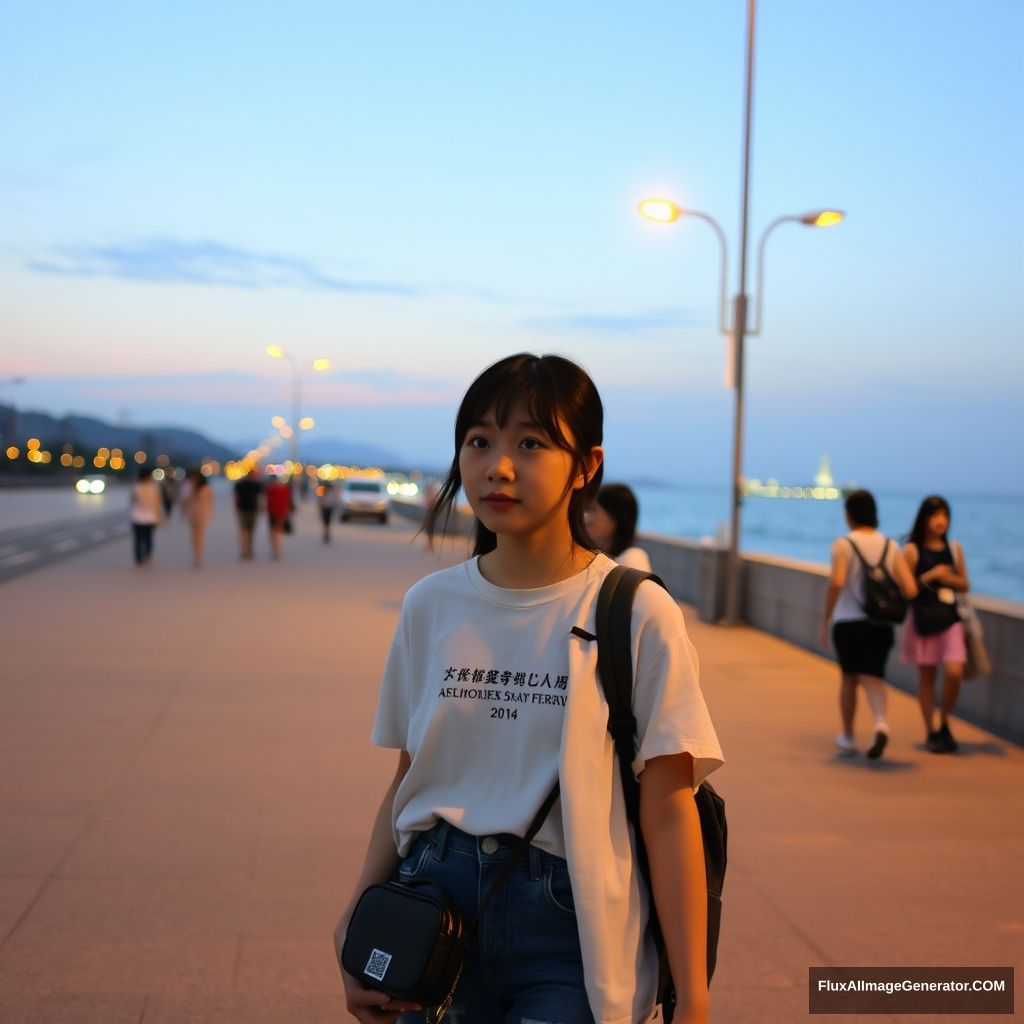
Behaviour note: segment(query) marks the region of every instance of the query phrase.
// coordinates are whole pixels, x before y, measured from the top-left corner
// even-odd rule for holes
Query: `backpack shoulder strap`
[[[633,678],[631,614],[636,589],[647,578],[664,587],[663,581],[653,574],[634,569],[618,566],[606,578],[598,596],[596,616],[598,651],[598,676],[609,707],[608,729],[613,739],[618,760],[627,816],[633,825],[638,841],[638,852],[642,871],[647,875],[646,857],[639,831],[639,786],[632,770],[636,749],[636,721],[632,707]]]
[[[654,574],[617,565],[607,576],[598,595],[596,614],[596,629],[598,641],[598,673],[609,707],[609,729],[616,740],[625,726],[629,726],[628,740],[632,742],[635,732],[635,720],[632,715],[633,666],[632,657],[631,612],[636,590],[644,580],[649,579],[664,587],[663,581]]]

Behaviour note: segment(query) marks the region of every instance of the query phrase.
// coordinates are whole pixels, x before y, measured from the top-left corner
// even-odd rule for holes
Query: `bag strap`
[[[659,577],[649,572],[618,566],[606,577],[598,596],[596,618],[598,649],[598,676],[609,707],[608,729],[613,739],[618,761],[627,817],[633,828],[638,866],[650,892],[651,888],[650,868],[640,822],[640,787],[631,767],[636,753],[636,721],[632,708],[633,680],[631,613],[634,595],[641,582],[648,579],[667,589]],[[656,937],[660,942],[660,927],[653,898],[650,902],[649,922]]]
[[[849,536],[844,537],[852,547],[864,569],[869,570],[876,569],[880,567],[884,567],[890,542],[890,538],[885,538],[885,541],[880,558],[877,564],[873,566],[867,561],[859,548]]]
[[[467,933],[467,942],[475,932],[483,910],[507,880],[518,862],[526,852],[543,824],[560,793],[560,783],[557,778],[552,789],[539,809],[524,836],[519,839],[512,854],[504,864],[480,902],[478,915]]]

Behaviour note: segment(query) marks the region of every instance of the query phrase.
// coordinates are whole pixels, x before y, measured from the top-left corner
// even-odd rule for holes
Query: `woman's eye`
[[[467,439],[466,444],[467,447],[480,449],[486,447],[487,443],[486,439],[478,435],[477,436],[473,436]]]
[[[537,450],[543,447],[542,443],[538,440],[533,438],[524,438],[519,445],[526,450]]]

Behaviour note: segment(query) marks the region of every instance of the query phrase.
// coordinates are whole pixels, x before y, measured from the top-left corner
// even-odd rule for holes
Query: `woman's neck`
[[[584,570],[594,559],[595,553],[574,543],[570,535],[560,539],[561,543],[552,543],[551,539],[533,537],[525,538],[499,534],[496,548],[479,559],[478,565],[481,573],[488,582],[507,589],[534,589],[555,584],[571,577]]]

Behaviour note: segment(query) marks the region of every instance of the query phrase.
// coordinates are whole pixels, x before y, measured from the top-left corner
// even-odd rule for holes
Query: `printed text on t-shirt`
[[[552,675],[547,672],[515,672],[506,670],[450,667],[445,672],[442,682],[477,683],[484,686],[442,686],[438,694],[438,699],[476,700],[501,704],[528,705],[543,705],[557,707],[565,707],[568,675]],[[517,709],[492,708],[490,717],[496,719],[513,720],[518,718]],[[559,693],[542,691],[564,691]]]

